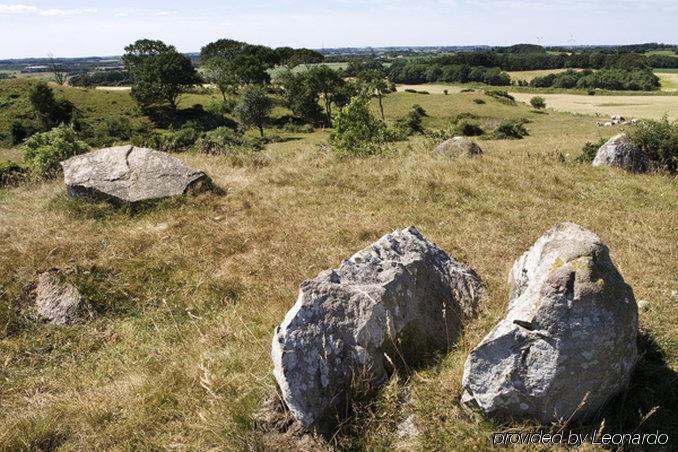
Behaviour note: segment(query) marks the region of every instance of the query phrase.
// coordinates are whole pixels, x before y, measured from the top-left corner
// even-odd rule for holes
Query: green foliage
[[[11,160],[7,160],[5,161],[0,161],[0,187],[9,185],[13,185],[25,178],[27,173],[27,169],[22,165],[18,163]]]
[[[544,98],[540,96],[535,96],[530,99],[530,103],[533,108],[538,109],[543,109],[546,107],[546,103]]]
[[[110,137],[117,140],[126,140],[130,138],[133,132],[131,123],[128,117],[124,116],[112,116],[105,119],[106,134]]]
[[[324,124],[324,119],[322,115],[322,109],[320,105],[320,95],[316,85],[310,82],[310,78],[304,73],[295,74],[291,71],[286,71],[280,78],[282,83],[284,100],[286,104],[295,116],[310,124],[319,125]]]
[[[496,86],[506,86],[510,85],[511,80],[508,74],[495,67],[472,66],[459,64],[449,64],[445,61],[435,62],[423,62],[415,61],[397,61],[392,64],[388,72],[390,80],[396,83],[416,84],[432,82],[461,83],[476,82]]]
[[[342,156],[366,156],[381,153],[385,139],[386,125],[371,114],[369,107],[369,97],[365,95],[360,95],[353,98],[349,104],[340,110],[334,121],[334,131],[330,137],[330,142],[335,148],[337,153]]]
[[[590,164],[594,159],[599,149],[607,140],[601,137],[598,141],[594,142],[586,142],[582,149],[582,153],[575,160],[580,163],[586,163]]]
[[[493,132],[493,138],[498,139],[521,139],[529,134],[522,121],[502,121]]]
[[[154,57],[166,52],[176,52],[176,48],[159,40],[141,39],[125,47],[125,53],[122,58],[122,61],[126,71],[131,74],[133,78],[137,77],[140,72],[148,61]]]
[[[236,153],[244,150],[257,151],[264,149],[265,141],[259,138],[254,138],[246,137],[227,127],[220,127],[211,131],[205,133],[196,143],[196,148],[201,152],[208,154],[223,154]]]
[[[513,105],[515,102],[515,98],[506,91],[504,90],[485,90],[485,94],[496,99],[501,102],[507,104]]]
[[[199,133],[192,125],[187,124],[178,129],[171,129],[164,132],[159,135],[158,145],[157,149],[167,152],[182,152],[187,150],[193,146],[199,138]]]
[[[325,65],[318,65],[310,68],[304,75],[308,88],[310,92],[317,93],[325,109],[326,125],[329,126],[332,124],[332,106],[336,104],[341,107],[349,101],[351,93],[347,91],[347,85],[342,75],[338,72]]]
[[[69,101],[65,99],[56,99],[53,90],[44,82],[39,82],[33,86],[30,92],[30,101],[40,120],[44,128],[47,129],[54,127],[60,124],[66,124],[71,122],[76,107]]]
[[[414,134],[423,134],[425,131],[423,125],[423,118],[428,115],[421,105],[415,104],[405,117],[396,120],[395,126],[400,135],[405,137]]]
[[[153,54],[141,56],[127,53],[123,58],[130,67],[130,71],[133,75],[133,84],[131,92],[132,96],[142,108],[147,109],[154,106],[169,105],[172,111],[176,110],[178,98],[183,93],[201,81],[189,57],[178,52],[171,46],[165,46],[165,50]],[[156,43],[157,46],[163,47]]]
[[[232,113],[237,103],[236,101],[231,98],[226,98],[225,100],[217,101],[212,102],[207,105],[206,111],[212,114],[217,115],[223,116]]]
[[[570,69],[558,74],[549,74],[545,76],[535,78],[530,82],[530,86],[539,87],[571,88],[590,89],[598,88],[602,89],[615,90],[649,91],[660,89],[660,81],[650,68],[635,68],[630,62],[629,65],[620,67],[601,69],[595,72],[590,69],[579,71]]]
[[[24,160],[32,176],[36,178],[44,178],[52,176],[57,173],[60,167],[59,163],[73,156],[87,152],[90,149],[86,142],[80,140],[72,127],[70,126],[61,125],[47,132],[38,133],[26,140],[23,146],[23,150]]]
[[[475,103],[481,105],[486,103],[485,100],[484,100],[480,98],[474,98],[473,101]]]
[[[670,122],[665,115],[660,121],[649,120],[643,121],[629,131],[629,137],[643,152],[652,163],[655,168],[663,169],[675,174],[678,170],[678,120]]]
[[[479,124],[474,122],[466,121],[460,121],[454,128],[454,135],[473,136],[480,136],[486,133]]]
[[[235,109],[236,113],[245,127],[257,127],[261,136],[264,137],[264,126],[269,117],[270,112],[272,108],[272,101],[267,95],[265,90],[259,86],[248,86],[242,92],[238,104]]]

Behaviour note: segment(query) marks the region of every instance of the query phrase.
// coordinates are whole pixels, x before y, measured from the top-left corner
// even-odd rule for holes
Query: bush
[[[182,152],[187,150],[195,144],[199,137],[199,134],[194,127],[185,124],[182,128],[175,130],[169,130],[161,134],[158,145],[159,150],[167,152]]]
[[[506,91],[502,90],[486,90],[485,93],[487,95],[495,98],[501,101],[507,101],[514,102],[515,98]]]
[[[341,109],[334,120],[334,126],[335,130],[330,137],[330,141],[339,155],[348,156],[365,156],[380,153],[385,139],[386,125],[371,114],[369,107],[369,96],[361,95],[353,98],[347,106]]]
[[[27,171],[25,167],[18,163],[10,160],[6,161],[0,162],[0,187],[10,185],[14,185],[19,182],[26,177]]]
[[[525,136],[529,135],[527,130],[524,126],[522,121],[502,121],[493,133],[495,139],[521,139]]]
[[[40,131],[41,128],[36,122],[28,120],[20,120],[16,119],[11,123],[10,130],[11,139],[13,146],[21,143],[27,138]]]
[[[207,105],[206,111],[212,114],[217,115],[226,115],[232,113],[236,106],[236,102],[232,99],[225,99],[227,100],[214,101]]]
[[[312,124],[297,124],[292,121],[289,121],[282,126],[282,128],[285,132],[294,133],[311,133],[315,130]]]
[[[118,140],[127,140],[131,137],[132,133],[132,129],[131,124],[129,118],[123,116],[107,117],[105,121],[106,132],[108,136]]]
[[[77,134],[71,126],[62,125],[52,129],[49,131],[36,134],[26,140],[23,146],[24,161],[33,177],[38,178],[44,178],[52,176],[58,172],[60,168],[59,163],[73,156],[87,152],[90,147],[83,141],[79,140]]]
[[[484,134],[485,132],[480,126],[479,124],[472,122],[464,121],[460,121],[457,125],[454,130],[455,135],[474,136],[479,136]]]
[[[414,89],[413,89],[408,88],[403,91],[405,92],[412,93],[416,93],[418,92]]]
[[[544,98],[539,96],[535,96],[530,99],[530,103],[533,108],[538,109],[543,109],[546,107],[546,103]]]
[[[596,142],[586,142],[582,149],[582,153],[575,160],[580,163],[591,163],[594,159],[599,149],[607,140],[601,138]]]
[[[651,120],[641,121],[636,127],[630,130],[629,137],[643,152],[649,161],[650,160],[655,168],[659,169],[663,169],[675,174],[678,170],[678,120],[670,122],[665,115],[660,121]]]
[[[484,104],[486,103],[485,100],[484,100],[480,98],[474,98],[473,101],[475,103],[481,105],[479,104]]]
[[[428,115],[421,105],[415,104],[405,117],[397,120],[396,119],[395,128],[400,139],[416,133],[424,133],[424,129],[422,119]],[[391,136],[391,140],[398,139],[394,136]]]
[[[195,147],[202,152],[208,154],[221,154],[225,153],[229,150],[244,145],[244,139],[242,135],[227,127],[221,127],[205,133],[203,137],[198,140]]]

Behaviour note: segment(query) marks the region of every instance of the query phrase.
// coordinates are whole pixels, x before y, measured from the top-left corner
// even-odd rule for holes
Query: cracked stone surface
[[[475,315],[478,305],[485,295],[485,288],[477,274],[468,266],[457,261],[422,236],[414,226],[388,234],[342,263],[339,268],[323,271],[317,277],[302,284],[297,301],[274,334],[272,344],[274,374],[285,403],[297,421],[305,428],[325,429],[345,415],[359,382],[363,395],[380,386],[395,369],[410,368],[423,362],[435,351],[444,351],[456,341],[467,320]]]
[[[638,311],[632,288],[627,285],[609,257],[608,249],[594,233],[574,223],[564,223],[556,226],[539,238],[532,248],[516,260],[509,275],[509,302],[507,314],[469,355],[465,364],[462,382],[464,390],[462,401],[468,406],[478,408],[499,421],[535,419],[547,423],[563,420],[586,420],[595,414],[608,400],[627,386],[637,359]]]
[[[618,167],[628,171],[638,173],[648,171],[648,166],[645,157],[641,150],[633,143],[630,140],[626,134],[622,133],[614,136],[607,141],[604,145],[599,148],[592,164],[594,166],[609,166]]]
[[[435,153],[452,157],[465,156],[473,157],[471,156],[481,155],[483,152],[479,145],[473,141],[463,136],[458,136],[449,139],[440,144],[434,149],[434,153]]]
[[[65,325],[74,323],[78,318],[78,311],[82,302],[82,298],[78,289],[70,284],[61,281],[55,273],[47,271],[39,275],[35,289],[35,310],[39,317],[48,322],[54,325]]]
[[[203,172],[186,166],[182,162],[166,153],[144,148],[129,146],[120,146],[102,149],[73,157],[61,163],[64,174],[64,180],[68,193],[74,197],[90,197],[125,202],[133,202],[182,195],[193,189],[197,190],[207,188],[210,178]]]

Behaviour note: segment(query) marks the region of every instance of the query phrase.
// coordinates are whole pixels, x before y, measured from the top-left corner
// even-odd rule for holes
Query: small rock
[[[641,173],[648,171],[648,166],[643,153],[635,144],[631,142],[627,135],[622,133],[614,136],[599,148],[592,164],[594,166],[611,166],[621,168],[631,172]]]
[[[576,421],[589,419],[612,397],[624,389],[628,383],[637,358],[638,312],[632,289],[626,284],[609,257],[608,249],[592,231],[571,223],[563,223],[546,232],[530,250],[517,259],[509,275],[509,302],[507,314],[469,355],[465,364],[462,382],[464,392],[462,400],[467,406],[479,408],[487,414],[501,421],[533,419],[548,423],[571,419]]]
[[[120,146],[102,149],[73,157],[61,163],[68,193],[73,197],[90,197],[130,203],[146,200],[183,195],[190,191],[198,191],[208,188],[210,184],[209,178],[204,172],[193,169],[166,153],[144,148],[129,146]]]
[[[39,317],[48,322],[54,325],[66,325],[74,323],[78,320],[78,315],[82,300],[80,293],[77,288],[70,284],[61,281],[58,277],[55,272],[48,271],[39,275],[35,289],[35,310]]]
[[[447,140],[440,144],[434,149],[434,153],[452,157],[467,156],[472,157],[483,153],[482,149],[474,141],[462,136],[458,136]]]
[[[475,315],[478,305],[485,294],[485,287],[471,268],[453,259],[411,227],[388,234],[342,263],[339,268],[322,272],[316,278],[301,284],[298,299],[274,334],[272,344],[274,374],[285,403],[296,420],[305,428],[326,429],[346,413],[358,383],[365,395],[385,382],[395,367],[402,369],[417,365],[430,356],[430,352],[445,350],[455,342],[467,320]]]

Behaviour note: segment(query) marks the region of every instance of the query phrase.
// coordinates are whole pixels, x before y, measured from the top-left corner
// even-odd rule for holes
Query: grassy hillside
[[[0,190],[0,325],[7,336],[0,341],[0,449],[249,449],[273,447],[254,426],[254,413],[275,386],[271,375],[270,342],[272,332],[296,299],[298,285],[394,229],[413,225],[443,249],[474,267],[489,286],[489,298],[456,347],[407,379],[392,378],[371,410],[362,411],[331,440],[330,445],[354,449],[451,450],[488,448],[491,432],[506,428],[460,410],[461,376],[466,355],[504,314],[507,302],[507,274],[514,260],[554,223],[571,220],[595,231],[610,248],[612,258],[639,300],[648,301],[640,313],[640,324],[660,351],[644,355],[629,398],[606,412],[605,427],[610,430],[668,431],[677,424],[674,371],[678,368],[678,327],[670,319],[675,318],[678,182],[663,175],[638,175],[573,163],[584,143],[621,130],[597,128],[593,117],[556,113],[536,114],[523,104],[509,106],[476,92],[445,95],[396,93],[384,99],[388,120],[402,115],[416,102],[428,110],[427,128],[443,128],[460,112],[475,113],[487,127],[503,118],[529,118],[530,137],[516,141],[479,141],[486,154],[476,159],[449,159],[432,156],[433,141],[420,137],[396,145],[385,155],[361,159],[338,160],[326,144],[326,132],[301,135],[300,139],[269,145],[264,151],[239,158],[185,154],[177,157],[207,172],[224,192],[132,210],[66,199],[61,180]],[[80,288],[92,309],[91,321],[62,329],[37,324],[10,309],[38,273],[54,266],[68,270],[66,277]],[[406,384],[410,386],[420,437],[409,441],[398,437],[398,393]],[[87,92],[94,117],[104,104],[124,115],[129,105],[123,94]],[[639,428],[640,417],[659,407]],[[472,102],[482,96],[486,105]]]

